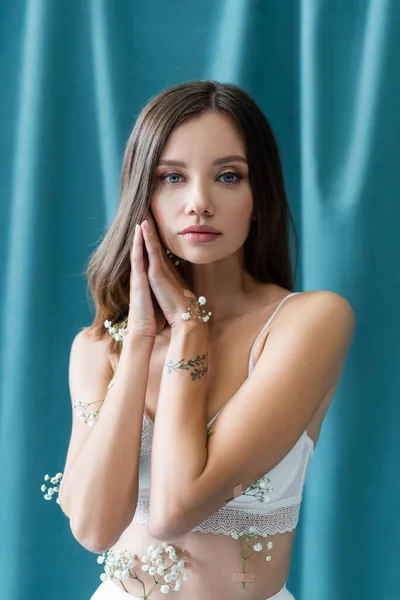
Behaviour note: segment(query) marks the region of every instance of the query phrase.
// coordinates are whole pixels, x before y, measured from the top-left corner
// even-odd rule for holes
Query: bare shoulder
[[[281,308],[274,320],[274,326],[271,330],[275,337],[281,335],[286,337],[291,335],[301,336],[304,342],[308,342],[313,345],[313,340],[328,340],[330,345],[336,346],[339,355],[345,356],[349,350],[355,329],[355,314],[349,302],[344,296],[329,290],[317,290],[309,292],[302,292],[288,299]]]
[[[310,311],[315,310],[320,311],[321,316],[325,315],[339,321],[352,332],[355,326],[355,315],[352,307],[347,299],[343,296],[335,292],[328,290],[316,290],[318,291],[305,292],[305,297],[303,300],[308,303]],[[297,295],[301,298],[302,294]]]
[[[85,374],[87,380],[92,380],[98,376],[104,380],[112,378],[113,372],[110,359],[108,338],[97,339],[89,328],[85,328],[78,333],[73,340],[70,353],[70,365],[69,374],[75,376],[79,379]]]
[[[290,298],[288,302],[285,302],[285,307],[280,310],[275,321],[276,323],[281,322],[289,318],[291,320],[300,314],[301,317],[309,314],[324,317],[336,317],[344,322],[348,321],[348,326],[352,329],[355,323],[355,314],[348,300],[343,296],[335,292],[328,290],[309,291],[302,292]]]

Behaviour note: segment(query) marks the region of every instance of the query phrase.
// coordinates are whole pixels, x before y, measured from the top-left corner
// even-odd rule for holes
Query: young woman
[[[293,599],[286,584],[306,473],[324,419],[340,379],[353,334],[355,316],[346,298],[327,290],[295,293],[289,248],[289,224],[293,224],[286,196],[277,145],[265,115],[251,98],[237,86],[210,81],[198,81],[175,86],[152,99],[140,113],[127,145],[123,163],[121,193],[117,216],[89,262],[88,281],[97,308],[94,323],[74,337],[70,359],[70,388],[73,407],[72,433],[59,496],[60,507],[70,519],[71,530],[81,545],[98,554],[105,571],[91,600],[128,597],[160,599],[169,591],[179,591],[180,600]]]

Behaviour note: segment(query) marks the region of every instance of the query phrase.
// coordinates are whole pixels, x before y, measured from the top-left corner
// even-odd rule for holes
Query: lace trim
[[[233,532],[239,533],[244,529],[250,526],[255,526],[263,533],[270,535],[289,532],[295,529],[299,521],[300,504],[290,505],[292,506],[280,507],[269,513],[256,513],[223,507],[206,519],[200,524],[190,531],[197,532],[229,535]],[[148,524],[149,501],[138,499],[136,511],[132,522],[138,524]]]

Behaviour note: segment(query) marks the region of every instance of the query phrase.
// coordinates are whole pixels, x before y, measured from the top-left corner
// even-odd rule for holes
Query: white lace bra
[[[253,496],[244,494],[233,499],[204,521],[195,527],[192,531],[230,535],[234,531],[238,533],[249,526],[254,526],[261,531],[269,535],[291,531],[296,528],[298,522],[303,489],[310,457],[314,451],[314,443],[305,430],[301,437],[288,453],[267,475],[270,481],[269,485],[273,488],[269,495],[269,500],[261,502]],[[150,483],[150,468],[153,431],[154,424],[145,412],[143,418],[141,446],[139,469],[139,484],[137,508],[133,519],[134,523],[147,524],[149,511]],[[249,376],[254,368],[253,357],[254,346],[262,333],[270,323],[282,304],[297,291],[288,295],[282,300],[255,340],[250,353],[249,366]],[[208,424],[207,429],[217,417],[222,408]]]

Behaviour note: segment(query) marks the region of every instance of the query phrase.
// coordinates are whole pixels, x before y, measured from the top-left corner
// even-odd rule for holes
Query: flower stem
[[[243,571],[241,572],[245,573],[246,572],[245,569],[245,565],[246,557],[245,559],[242,555],[242,565]],[[242,586],[243,590],[246,589],[245,586],[245,582],[242,582]]]

